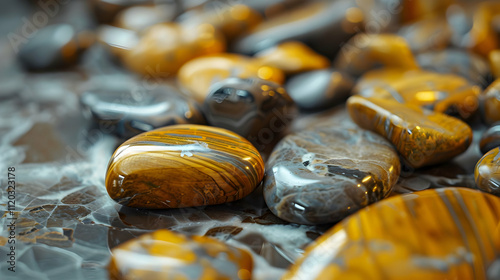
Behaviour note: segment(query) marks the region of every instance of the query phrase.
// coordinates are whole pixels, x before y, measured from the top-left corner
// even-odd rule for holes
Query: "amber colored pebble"
[[[359,96],[352,96],[347,102],[349,113],[354,122],[363,128],[374,131],[388,139],[396,148],[408,165],[415,168],[445,162],[466,150],[472,141],[472,130],[467,124],[453,117],[440,113],[427,110],[411,104],[402,104],[395,101],[376,98],[366,98]]]
[[[500,78],[498,78],[483,92],[481,96],[482,100],[483,113],[483,117],[486,123],[491,124],[500,121]]]
[[[432,0],[401,0],[401,20],[406,23],[433,18],[445,17],[449,6],[453,4],[457,0],[442,0],[438,1]]]
[[[495,49],[497,50],[492,50],[489,54],[489,60],[491,71],[495,78],[500,78],[500,49]]]
[[[224,53],[220,54],[205,56],[194,59],[185,64],[179,71],[178,76],[178,80],[181,86],[199,103],[203,103],[209,92],[211,86],[216,83],[230,77],[236,77],[245,79],[250,78],[257,78],[277,83],[278,84],[283,84],[285,77],[282,71],[274,67],[268,66],[264,66],[248,57],[235,54]]]
[[[125,54],[124,63],[127,67],[136,72],[145,76],[152,77],[169,77],[175,74],[183,64],[192,59],[199,56],[221,52],[225,50],[225,42],[223,36],[210,25],[200,25],[196,27],[190,28],[183,27],[175,23],[161,23],[153,26],[148,29],[135,47]]]
[[[362,33],[355,36],[344,45],[334,61],[334,65],[335,69],[343,71],[355,76],[359,76],[367,71],[380,66],[391,67],[403,69],[417,69],[419,68],[407,42],[403,37],[391,34],[366,34]]]
[[[500,3],[496,1],[479,3],[473,15],[473,20],[472,27],[469,33],[471,50],[485,57],[487,57],[491,51],[500,48],[500,44],[497,33],[492,24],[494,18],[500,15]]]
[[[164,229],[160,229],[128,241],[112,249],[111,260],[108,267],[110,279],[114,280],[129,279],[146,279],[150,280],[171,279],[196,280],[250,280],[252,276],[253,262],[252,256],[247,251],[228,245],[210,237],[200,236],[189,237]]]
[[[415,280],[470,279],[485,280],[497,269],[492,264],[500,254],[500,238],[497,230],[500,223],[500,198],[471,189],[451,188],[433,189],[392,197],[365,208],[345,219],[316,240],[314,244],[308,247],[303,255],[284,276],[282,280],[320,280],[332,279]]]
[[[479,148],[480,146],[480,151],[484,154],[491,150],[492,149],[498,147],[500,147],[500,123],[495,123],[483,133],[480,139]]]
[[[500,196],[500,148],[496,147],[485,154],[478,162],[475,167],[474,174],[476,184],[479,189],[497,196]]]
[[[478,109],[479,105],[478,97],[481,91],[480,87],[472,84],[464,78],[453,74],[445,74],[419,70],[402,71],[401,69],[387,68],[382,69],[373,70],[362,76],[354,89],[354,94],[358,94],[365,97],[373,97],[394,100],[399,102],[417,105],[438,112],[457,115],[465,119],[471,116]]]
[[[241,4],[231,5],[227,4],[221,5],[220,4],[208,10],[204,9],[194,9],[181,16],[180,23],[187,26],[195,26],[203,24],[208,24],[212,26],[223,34],[227,40],[231,40],[240,35],[250,31],[262,22],[262,17],[260,13],[246,5]]]
[[[306,45],[297,41],[289,41],[262,51],[255,55],[256,60],[263,65],[273,66],[281,70],[286,74],[295,74],[300,72],[316,70],[327,68],[330,66],[330,61],[325,57],[317,53]]]
[[[199,125],[175,125],[161,128],[138,135],[130,139],[117,148],[109,163],[106,176],[106,185],[108,193],[117,202],[130,207],[159,209],[174,208],[219,204],[240,199],[251,193],[262,180],[264,173],[264,163],[259,153],[253,145],[242,137],[225,129]]]

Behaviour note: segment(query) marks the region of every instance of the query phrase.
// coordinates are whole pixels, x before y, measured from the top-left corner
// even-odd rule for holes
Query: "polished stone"
[[[311,71],[294,76],[288,80],[285,86],[290,96],[301,110],[311,112],[330,108],[345,101],[349,97],[354,84],[353,79],[347,74],[331,69]]]
[[[500,123],[495,123],[485,131],[483,133],[481,136],[479,144],[480,150],[483,154],[484,154],[494,148],[499,147],[500,147]]]
[[[101,131],[113,134],[126,139],[141,133],[165,126],[179,124],[204,124],[205,120],[196,103],[181,95],[174,88],[163,85],[156,85],[154,89],[150,90],[133,90],[130,88],[102,88],[86,91],[79,97],[84,110],[88,111],[96,125]]]
[[[179,83],[186,93],[200,103],[203,103],[210,91],[210,87],[214,84],[230,77],[236,77],[244,79],[251,78],[257,78],[277,83],[281,85],[284,81],[285,77],[283,72],[276,68],[269,66],[264,66],[249,57],[235,54],[225,53],[220,54],[205,56],[194,59],[185,64],[179,71],[178,76]]]
[[[434,18],[422,20],[408,25],[403,26],[398,30],[398,35],[406,39],[411,49],[414,53],[419,53],[427,51],[444,49],[449,45],[452,36],[452,32],[447,22],[444,18]]]
[[[466,150],[472,141],[472,130],[467,124],[453,117],[440,113],[427,110],[411,104],[404,105],[395,101],[376,98],[366,98],[359,96],[353,96],[348,99],[347,104],[351,118],[362,128],[374,131],[383,136],[393,144],[409,166],[416,168],[445,162],[460,154]]]
[[[126,242],[112,249],[112,257],[108,268],[110,279],[114,280],[129,279],[149,279],[153,280],[166,279],[207,280],[229,279],[248,280],[252,279],[253,260],[251,255],[246,251],[226,244],[216,239],[203,236],[185,236],[165,229],[161,229],[150,233],[147,233]]]
[[[428,19],[439,18],[444,18],[449,7],[454,4],[455,0],[443,0],[439,1],[429,0],[399,0],[400,7],[401,19],[402,22],[407,23],[415,22]]]
[[[172,21],[176,15],[176,2],[170,2],[160,1],[161,4],[151,5],[134,5],[119,12],[113,20],[113,25],[117,27],[138,32],[140,32],[155,24]]]
[[[402,70],[410,70],[419,68],[416,61],[406,40],[402,37],[392,34],[366,34],[362,33],[355,36],[342,46],[341,50],[334,61],[334,68],[338,70],[343,71],[353,76],[357,77],[374,68],[389,67],[398,68]]]
[[[363,12],[357,8],[354,0],[342,0],[340,1],[312,1],[295,9],[272,18],[260,25],[247,35],[245,35],[235,42],[231,49],[232,51],[248,55],[252,55],[256,53],[287,41],[299,41],[304,43],[317,52],[330,58],[339,50],[341,43],[346,41],[358,31],[362,29],[364,17]]]
[[[121,61],[129,51],[136,47],[139,42],[140,38],[137,32],[130,30],[112,26],[108,25],[101,25],[97,31],[97,40],[113,57],[117,57]]]
[[[500,198],[477,191],[463,188],[444,188],[423,191],[389,198],[363,209],[339,223],[322,236],[312,245],[307,248],[304,255],[295,263],[282,279],[290,280],[309,279],[375,279],[379,280],[412,279],[496,279],[490,277],[499,270],[494,263],[500,253],[500,243],[498,238],[500,231]]]
[[[487,87],[481,95],[481,99],[482,115],[484,120],[487,124],[491,124],[500,121],[500,79],[496,79],[488,88]]]
[[[153,26],[147,29],[140,39],[139,43],[124,55],[124,63],[126,67],[146,77],[170,77],[174,76],[181,66],[188,61],[194,58],[208,54],[219,53],[225,50],[225,39],[219,32],[209,25],[200,25],[192,28],[184,27],[175,23],[161,23]]]
[[[473,83],[482,86],[487,86],[492,80],[490,69],[487,60],[476,54],[460,49],[446,49],[443,50],[424,52],[417,55],[416,58],[421,68],[426,70],[446,74],[453,74],[461,76]]]
[[[273,66],[281,70],[287,75],[294,74],[301,72],[323,69],[329,67],[331,63],[326,57],[318,54],[306,45],[297,41],[289,41],[262,51],[255,54],[255,58],[263,65]]]
[[[489,57],[489,62],[491,69],[491,71],[495,78],[500,78],[500,49],[495,49],[497,50],[492,50],[489,54],[488,59]]]
[[[474,173],[476,183],[478,188],[483,191],[493,194],[500,197],[500,149],[498,146],[489,151],[477,162]]]
[[[274,214],[283,219],[291,222],[303,224],[316,224],[337,222],[360,209],[387,196],[398,179],[400,170],[400,164],[398,154],[387,140],[372,132],[358,128],[350,128],[341,126],[318,128],[288,135],[276,146],[267,164],[264,185],[264,197],[268,206]]]
[[[94,40],[93,34],[87,31],[78,31],[70,25],[66,24],[54,24],[38,29],[33,34],[31,38],[27,39],[25,44],[21,44],[19,48],[18,58],[24,68],[36,71],[53,70],[71,66],[77,63],[83,51],[93,44]]]
[[[106,178],[106,187],[110,197],[119,203],[131,207],[157,209],[175,208],[219,204],[240,199],[251,193],[263,179],[264,173],[264,164],[258,151],[246,140],[240,136],[225,129],[196,125],[174,125],[143,133],[130,139],[117,148],[109,163]]]
[[[468,39],[470,43],[468,47],[473,51],[485,57],[487,57],[491,51],[500,48],[500,43],[497,32],[494,27],[494,19],[500,15],[500,4],[496,1],[486,1],[478,4],[474,11],[473,18],[473,23],[469,33]]]
[[[436,112],[444,113],[466,119],[470,117],[476,112],[479,107],[478,97],[481,91],[480,87],[472,84],[464,78],[453,74],[444,74],[426,71],[418,70],[403,71],[399,69],[390,68],[386,69],[372,70],[361,77],[352,93],[367,97],[373,97],[397,101],[401,103],[405,103],[415,105],[432,110]]]
[[[265,132],[267,137],[277,138],[280,133],[284,132],[287,126],[292,120],[295,115],[295,107],[293,101],[288,95],[284,88],[274,83],[259,79],[229,78],[213,85],[203,105],[203,112],[209,125],[224,128],[237,133],[249,140],[259,149],[259,139]]]

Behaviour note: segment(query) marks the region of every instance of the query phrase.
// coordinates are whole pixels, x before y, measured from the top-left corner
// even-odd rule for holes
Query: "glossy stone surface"
[[[233,247],[210,237],[200,236],[188,237],[165,229],[161,229],[150,233],[144,234],[112,249],[112,256],[109,266],[110,279],[114,280],[123,279],[168,279],[205,280],[228,279],[247,280],[252,279],[253,260],[249,253],[241,249]]]
[[[446,50],[432,51],[421,53],[416,56],[418,63],[422,69],[445,74],[453,74],[461,76],[478,85],[485,86],[491,82],[492,78],[490,72],[490,68],[487,61],[479,55],[464,50],[456,49],[444,49]]]
[[[258,62],[248,57],[240,55],[227,53],[205,56],[191,60],[180,69],[178,75],[178,79],[179,83],[191,97],[200,103],[203,103],[210,91],[210,87],[216,83],[230,77],[236,77],[244,79],[251,78],[257,78],[281,84],[284,82],[285,77],[283,72],[276,68],[268,66],[263,66]]]
[[[130,69],[146,77],[170,77],[174,75],[183,64],[192,59],[201,56],[221,52],[225,50],[225,41],[222,35],[210,25],[202,25],[192,28],[183,27],[175,23],[162,23],[150,27],[141,38],[138,44],[124,55],[124,64]]]
[[[125,55],[139,43],[140,38],[137,32],[130,30],[116,27],[108,25],[101,25],[97,32],[97,39],[100,44],[110,53],[121,60],[125,57]]]
[[[416,168],[445,162],[460,154],[466,150],[472,141],[472,130],[467,124],[457,119],[441,113],[429,111],[410,104],[404,105],[395,101],[376,98],[366,98],[359,96],[353,96],[348,99],[347,104],[350,115],[354,122],[363,128],[374,131],[383,136],[393,144],[409,166]]]
[[[289,41],[262,51],[255,54],[255,58],[263,65],[273,66],[281,70],[287,75],[302,72],[323,69],[330,66],[330,61],[325,57],[316,53],[306,45],[297,41]]]
[[[433,50],[440,50],[446,48],[450,43],[452,32],[448,25],[447,21],[443,18],[434,18],[423,20],[401,27],[397,34],[406,39],[411,49],[414,53],[418,53]]]
[[[36,33],[33,33],[32,37],[24,41],[19,41],[15,48],[19,48],[18,58],[24,68],[37,71],[44,70],[53,70],[70,66],[76,64],[82,52],[90,46],[94,41],[93,35],[89,32],[78,32],[73,26],[66,24],[49,25],[40,29],[36,29]]]
[[[364,17],[362,11],[356,7],[355,1],[348,0],[330,2],[324,1],[312,2],[270,19],[260,25],[247,35],[245,35],[234,43],[231,50],[235,52],[251,55],[279,44],[288,41],[299,41],[304,43],[320,54],[331,57],[338,51],[340,43],[349,39],[357,30],[361,30]]]
[[[476,183],[479,189],[497,196],[500,196],[500,149],[498,146],[495,148],[490,150],[478,161],[476,165],[474,174]]]
[[[224,128],[237,133],[250,141],[259,149],[259,143],[258,139],[265,133],[272,134],[268,137],[276,138],[284,131],[295,115],[295,107],[293,101],[288,95],[284,88],[274,83],[258,79],[251,79],[229,78],[213,85],[203,105],[203,112],[209,125]]]
[[[492,50],[489,54],[488,59],[489,57],[489,63],[491,68],[492,74],[493,74],[495,78],[500,78],[500,49],[495,49],[497,50]]]
[[[387,67],[399,68],[405,70],[418,69],[417,63],[406,40],[402,37],[392,34],[358,34],[343,45],[341,50],[334,61],[334,65],[335,69],[340,70],[357,77],[371,69],[378,68],[382,66]]]
[[[301,110],[308,111],[317,111],[329,108],[341,103],[349,97],[354,84],[353,79],[347,74],[331,69],[326,69],[324,70],[310,71],[295,76],[289,79],[285,86],[290,96]]]
[[[443,17],[445,16],[449,6],[451,6],[456,0],[443,0],[439,1],[429,0],[402,0],[398,2],[402,5],[400,8],[402,22],[410,23],[411,22],[416,22],[422,20]]]
[[[262,180],[264,173],[264,164],[258,151],[248,141],[234,133],[224,129],[197,125],[175,125],[165,127],[141,134],[128,140],[118,147],[110,160],[106,176],[106,188],[111,198],[124,205],[131,207],[157,209],[175,208],[219,204],[240,199],[252,192]]]
[[[496,270],[494,262],[500,253],[500,245],[498,238],[500,219],[500,198],[477,191],[463,188],[442,188],[423,191],[389,198],[361,210],[335,226],[322,236],[311,246],[307,248],[303,257],[296,262],[282,279],[363,279],[367,277],[374,279],[496,279],[491,277]]]
[[[494,27],[493,21],[500,13],[500,4],[496,1],[484,1],[486,2],[479,3],[474,11],[473,18],[473,24],[469,34],[470,45],[469,48],[473,51],[485,57],[489,55],[490,51],[500,48],[500,44],[497,32]]]
[[[388,68],[386,69],[372,70],[361,77],[352,93],[367,97],[373,97],[397,101],[401,103],[405,103],[415,105],[438,112],[458,116],[464,119],[468,118],[476,112],[479,107],[478,97],[481,91],[480,87],[469,83],[466,79],[456,75],[450,74],[444,74],[419,70],[402,71],[401,69]]]
[[[176,14],[176,3],[167,1],[158,1],[162,4],[152,5],[134,5],[119,12],[113,20],[113,25],[117,27],[138,32],[140,32],[153,25],[173,20]]]
[[[500,123],[494,123],[491,127],[486,130],[481,136],[479,144],[480,150],[483,154],[489,151],[494,148],[499,147],[500,147]]]
[[[266,203],[274,214],[283,219],[291,222],[303,224],[315,224],[336,222],[362,208],[387,196],[398,179],[400,170],[400,165],[397,153],[388,141],[372,132],[356,128],[341,127],[321,128],[288,135],[276,146],[267,164],[264,186],[264,196]]]
[[[482,109],[482,114],[483,118],[486,123],[491,124],[500,121],[500,78],[492,83],[481,95]]]
[[[162,85],[158,85],[152,90],[134,91],[129,88],[103,88],[86,91],[81,95],[80,100],[84,110],[88,110],[97,127],[106,132],[111,133],[126,139],[141,133],[165,126],[179,124],[204,124],[205,120],[196,103],[179,94],[174,88]]]

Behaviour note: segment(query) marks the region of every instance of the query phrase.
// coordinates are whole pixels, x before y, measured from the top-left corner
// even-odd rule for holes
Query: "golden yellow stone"
[[[125,54],[124,59],[124,63],[127,67],[136,72],[145,76],[162,77],[169,77],[175,74],[182,65],[188,61],[196,57],[221,52],[225,50],[225,41],[222,35],[210,25],[201,25],[191,28],[183,27],[175,23],[161,23],[150,27],[141,38],[138,44]]]
[[[126,242],[112,249],[112,257],[108,268],[110,279],[114,280],[129,279],[146,279],[150,280],[171,279],[196,280],[250,280],[252,275],[253,263],[252,257],[247,251],[227,245],[215,239],[202,236],[195,236],[189,237],[162,229],[141,236]]]
[[[500,148],[496,147],[488,152],[480,159],[476,165],[474,173],[476,183],[479,189],[495,195],[500,197]]]
[[[493,124],[495,122],[500,121],[500,77],[491,84],[485,90],[482,94],[482,101],[484,109],[482,113],[483,113],[483,117],[485,121],[489,124]]]
[[[377,98],[366,98],[359,96],[353,96],[348,99],[347,104],[350,116],[356,124],[363,128],[374,131],[388,139],[409,165],[415,168],[445,162],[466,150],[472,141],[472,131],[468,125],[460,120],[441,113],[430,111],[411,104],[402,104],[395,101]]]
[[[403,69],[417,69],[419,68],[407,42],[404,38],[393,34],[367,34],[363,33],[355,36],[344,45],[334,61],[334,67],[338,70],[342,70],[355,76],[359,76],[367,71],[380,66],[391,67]]]
[[[465,78],[452,74],[445,74],[432,72],[421,70],[414,70],[402,71],[401,69],[389,68],[368,71],[358,82],[356,86],[353,90],[353,93],[366,97],[373,97],[394,100],[404,103],[412,104],[431,109],[437,112],[446,113],[458,113],[462,118],[466,118],[472,115],[477,110],[479,102],[478,97],[481,91],[479,86],[470,84]]]
[[[219,204],[240,199],[251,193],[263,179],[264,173],[264,164],[260,154],[252,144],[242,137],[225,129],[199,125],[174,125],[143,133],[128,140],[118,147],[109,162],[105,183],[109,196],[120,203],[130,207],[159,209],[189,207],[195,206]]]
[[[498,49],[490,51],[489,56],[489,62],[492,74],[493,74],[495,78],[500,78],[500,49]]]
[[[179,71],[178,76],[178,80],[181,86],[198,102],[203,103],[209,92],[210,86],[229,77],[250,78],[258,78],[280,84],[283,84],[285,77],[283,72],[275,67],[262,65],[258,62],[248,57],[235,54],[225,53],[221,54],[206,56],[194,59],[184,65]]]
[[[493,22],[494,18],[500,15],[500,3],[496,1],[489,1],[479,3],[473,15],[473,24],[469,33],[471,45],[470,46],[471,50],[485,57],[487,57],[491,51],[500,48],[500,44],[497,33],[493,26]]]
[[[317,53],[306,45],[297,41],[290,41],[278,45],[269,49],[260,52],[255,55],[256,60],[261,64],[275,67],[282,70],[287,75],[301,72],[322,69],[330,67],[330,61],[325,57]]]
[[[441,17],[445,18],[448,7],[456,2],[456,0],[442,0],[438,1],[434,0],[402,0],[401,3],[402,7],[401,16],[401,20],[404,22],[413,22],[421,20],[426,19]]]
[[[486,280],[495,268],[491,265],[500,254],[500,247],[498,231],[500,224],[500,198],[479,191],[462,188],[429,189],[428,190],[389,198],[361,210],[339,223],[318,239],[291,268],[282,279],[287,280],[325,280],[329,279],[418,280],[467,279]]]

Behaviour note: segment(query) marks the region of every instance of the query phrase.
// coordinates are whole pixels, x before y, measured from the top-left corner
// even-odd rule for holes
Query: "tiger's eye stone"
[[[500,13],[500,4],[496,1],[485,2],[479,3],[473,15],[473,24],[469,33],[470,47],[471,50],[485,57],[489,55],[490,51],[500,48],[500,44],[497,32],[493,26],[493,21]]]
[[[487,60],[476,54],[460,49],[447,49],[443,50],[425,52],[417,55],[416,58],[421,68],[426,70],[446,74],[453,74],[461,76],[474,83],[481,86],[485,86],[491,83],[492,79],[489,66]]]
[[[500,147],[500,123],[495,123],[482,134],[479,145],[480,147],[480,151],[484,154],[494,148],[499,147]]]
[[[41,28],[23,44],[19,48],[18,58],[24,68],[35,71],[53,70],[71,66],[76,64],[80,56],[94,41],[94,35],[87,31],[79,31],[68,24],[55,24]]]
[[[229,53],[200,57],[192,60],[185,64],[179,71],[178,76],[178,80],[181,86],[199,103],[203,103],[210,91],[210,87],[216,83],[230,77],[236,77],[244,79],[251,78],[257,78],[281,84],[284,82],[285,77],[283,72],[276,68],[269,66],[264,66],[248,57]]]
[[[240,199],[251,193],[262,180],[264,173],[264,163],[258,151],[244,138],[234,133],[224,129],[198,125],[175,125],[161,128],[135,136],[119,146],[111,158],[106,175],[106,186],[109,196],[119,203],[131,207],[157,209],[175,208],[219,204]]]
[[[350,115],[354,122],[363,128],[374,131],[383,136],[392,143],[408,165],[415,168],[445,162],[466,150],[472,141],[472,130],[467,124],[453,117],[440,113],[427,110],[411,104],[401,104],[395,101],[376,98],[366,98],[359,96],[353,96],[348,99],[347,104]]]
[[[455,0],[443,0],[439,1],[429,0],[400,0],[402,9],[400,12],[402,13],[401,20],[406,23],[415,22],[422,20],[436,18],[443,18],[448,14],[446,14],[449,7],[454,4]]]
[[[355,36],[344,45],[334,61],[334,65],[335,69],[340,70],[357,77],[369,70],[382,66],[388,67],[399,68],[404,70],[415,69],[419,68],[408,44],[404,38],[393,34],[360,34]]]
[[[146,279],[150,280],[171,279],[200,280],[218,280],[227,279],[248,280],[252,279],[253,260],[251,255],[246,251],[226,244],[213,238],[202,236],[185,236],[165,229],[161,229],[143,235],[119,245],[111,250],[112,256],[108,267],[110,279],[114,280],[129,279]]]
[[[436,112],[445,113],[452,115],[457,115],[465,119],[471,116],[478,109],[479,105],[478,97],[481,91],[480,87],[469,83],[466,79],[456,75],[436,73],[427,71],[417,70],[404,71],[400,69],[389,68],[385,69],[373,70],[362,76],[353,91],[356,94],[366,97],[373,97],[391,100],[395,100],[401,103],[411,104],[430,109]]]
[[[335,105],[345,101],[349,97],[354,84],[353,79],[347,74],[331,69],[311,71],[296,75],[288,80],[286,84],[286,88],[290,96],[301,110],[306,111],[317,111],[333,107]]]
[[[213,85],[203,105],[203,112],[207,120],[210,125],[224,128],[235,132],[249,140],[259,149],[259,144],[257,140],[261,135],[265,131],[275,138],[284,131],[295,115],[295,108],[292,99],[289,97],[284,88],[277,84],[259,79],[229,78]]]
[[[148,28],[137,45],[125,54],[124,59],[124,64],[130,69],[142,75],[150,77],[170,77],[175,74],[182,65],[188,61],[199,56],[221,52],[225,50],[225,42],[223,36],[210,25],[200,25],[194,28],[186,28],[174,23],[161,23]]]
[[[491,68],[492,74],[493,74],[495,78],[500,78],[500,49],[495,49],[497,50],[492,50],[489,54],[489,63]]]
[[[433,189],[392,197],[365,208],[345,219],[316,240],[314,244],[308,247],[303,255],[284,276],[282,280],[317,279],[371,279],[375,280],[418,279],[496,279],[487,277],[493,274],[495,260],[500,254],[498,227],[500,223],[500,198],[471,189],[451,188]]]
[[[234,52],[248,55],[252,55],[266,49],[287,41],[299,41],[304,43],[320,54],[328,57],[332,57],[338,52],[341,43],[349,39],[358,31],[362,30],[363,26],[364,14],[356,5],[355,0],[342,0],[340,1],[311,1],[288,12],[269,19],[258,26],[251,32],[237,40],[230,49]]]
[[[397,153],[388,141],[375,133],[354,127],[321,128],[288,135],[276,146],[267,164],[264,185],[264,197],[267,205],[274,214],[287,221],[303,224],[315,224],[336,222],[356,211],[387,196],[398,179],[400,171],[400,163]]]
[[[483,110],[482,109],[483,118],[487,124],[491,124],[500,121],[500,78],[492,83],[482,94],[481,98]]]
[[[255,57],[261,64],[275,67],[281,70],[288,75],[308,71],[322,69],[326,68],[330,66],[330,61],[325,57],[316,53],[306,45],[300,42],[294,41],[286,42],[262,51],[256,54]]]
[[[228,4],[212,3],[208,2],[202,9],[194,9],[181,16],[179,21],[181,25],[192,26],[196,26],[206,24],[211,26],[222,33],[229,42],[239,35],[247,33],[250,31],[262,22],[262,17],[259,12],[258,12],[247,5],[239,4],[232,5]]]
[[[433,50],[440,50],[446,48],[449,44],[452,36],[452,32],[447,22],[444,18],[434,18],[430,19],[422,20],[408,25],[402,26],[398,32],[398,35],[406,39],[411,49],[414,53],[418,53]]]
[[[479,189],[497,196],[500,196],[500,148],[496,147],[485,154],[478,162],[475,167],[474,173],[475,179],[476,184]]]
[[[129,88],[113,88],[109,89],[103,88],[86,91],[81,95],[80,100],[84,110],[88,110],[97,126],[102,131],[114,134],[120,137],[127,139],[143,132],[152,130],[164,126],[178,124],[204,124],[205,120],[200,110],[195,102],[187,99],[179,93],[173,88],[168,86],[158,85],[153,89],[138,93],[133,91]]]

